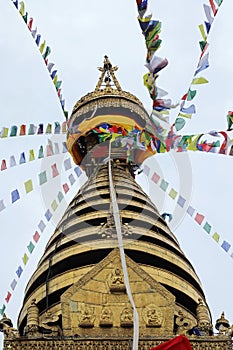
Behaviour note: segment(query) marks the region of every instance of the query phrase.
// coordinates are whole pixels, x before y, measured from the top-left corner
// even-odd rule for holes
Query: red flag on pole
[[[193,350],[189,341],[185,336],[181,335],[178,336],[167,341],[149,350]]]

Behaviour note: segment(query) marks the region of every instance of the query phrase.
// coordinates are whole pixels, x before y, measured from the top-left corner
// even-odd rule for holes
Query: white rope
[[[139,319],[136,307],[133,298],[131,291],[130,286],[127,267],[126,262],[124,249],[123,244],[122,236],[121,223],[118,204],[117,202],[116,195],[113,183],[111,163],[111,142],[109,142],[109,157],[108,161],[109,177],[110,193],[112,202],[113,214],[117,234],[119,250],[120,250],[120,254],[121,262],[124,278],[127,294],[129,298],[131,305],[133,309],[134,327],[133,342],[132,350],[138,350],[139,332]]]

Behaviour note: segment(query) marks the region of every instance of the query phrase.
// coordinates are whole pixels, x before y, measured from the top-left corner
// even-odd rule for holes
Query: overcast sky
[[[67,111],[71,111],[74,104],[84,94],[94,89],[99,73],[96,67],[101,66],[104,54],[108,54],[113,64],[119,66],[117,76],[123,88],[139,97],[147,108],[151,108],[151,102],[142,81],[142,76],[146,71],[144,64],[146,53],[144,41],[137,22],[136,0],[88,0],[84,1],[70,0],[65,2],[60,0],[29,0],[25,3],[26,8],[42,36],[53,50],[48,60],[55,63],[59,78],[63,81],[62,88],[66,103]],[[233,260],[230,256],[233,248],[227,254],[211,237],[216,230],[221,237],[221,244],[224,239],[233,245],[232,224],[232,157],[196,152],[178,156],[170,154],[154,156],[148,163],[152,173],[157,170],[169,183],[175,189],[185,197],[190,205],[203,214],[212,227],[210,236],[188,215],[163,194],[152,182],[144,177],[143,185],[152,197],[161,212],[174,212],[171,228],[177,236],[182,248],[194,266],[201,280],[213,317],[213,323],[224,310],[227,318],[233,323],[233,312],[231,301],[233,290],[232,276]],[[0,213],[1,235],[0,268],[0,304],[2,304],[12,281],[15,277],[18,283],[7,308],[7,314],[15,323],[22,301],[23,291],[42,253],[45,245],[67,205],[85,179],[84,175],[75,184],[55,213],[53,219],[47,226],[28,262],[20,279],[17,279],[15,272],[42,217],[71,171],[64,171],[63,162],[69,156],[63,154],[41,161],[36,161],[8,169],[0,173],[0,201],[3,197],[9,205]],[[1,56],[0,75],[1,79],[0,90],[1,111],[0,126],[62,122],[64,120],[55,91],[39,52],[21,18],[10,0],[2,0],[0,4],[0,44]],[[154,18],[162,21],[162,45],[157,54],[170,60],[168,67],[161,72],[157,82],[158,86],[168,91],[170,97],[175,103],[187,91],[197,64],[200,53],[198,42],[202,39],[197,26],[205,20],[202,0],[150,0],[150,7]],[[210,68],[202,73],[209,80],[209,84],[197,87],[198,93],[194,101],[198,112],[181,132],[185,134],[203,132],[214,130],[226,130],[226,111],[233,109],[232,95],[233,56],[231,16],[233,8],[232,0],[224,0],[214,23],[209,37]],[[46,144],[48,136],[27,136],[19,138],[0,139],[0,158],[8,160],[13,154],[18,162],[21,153],[28,155],[29,150],[33,149],[38,153],[38,146]],[[31,179],[34,184],[38,183],[38,174],[46,170],[51,174],[51,167],[55,162],[62,175],[24,196],[16,203],[10,205],[10,192],[16,188],[21,189],[25,181]],[[65,140],[60,135],[51,141],[60,143]],[[177,111],[173,111],[171,118],[171,122],[175,119]]]

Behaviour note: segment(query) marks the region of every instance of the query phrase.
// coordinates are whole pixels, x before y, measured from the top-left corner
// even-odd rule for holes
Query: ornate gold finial
[[[218,319],[217,319],[216,323],[215,328],[221,332],[226,329],[230,327],[229,321],[225,318],[225,316],[224,312],[222,312],[221,317]]]
[[[113,67],[109,59],[108,60],[108,56],[105,55],[104,58],[104,63],[103,67],[98,67],[98,70],[101,71],[101,75],[96,86],[95,91],[95,92],[100,91],[101,87],[105,87],[105,89],[111,88],[112,89],[113,84],[111,83],[113,79],[113,82],[117,90],[120,91],[122,90],[120,85],[116,77],[115,76],[114,72],[118,70],[118,68],[117,66]]]

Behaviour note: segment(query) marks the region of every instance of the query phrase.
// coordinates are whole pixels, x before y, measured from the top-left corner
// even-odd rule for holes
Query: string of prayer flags
[[[14,125],[10,127],[10,134],[9,132],[9,128],[7,127],[1,127],[0,130],[0,138],[5,138],[10,137],[35,135],[54,134],[66,134],[67,130],[67,125],[65,121],[61,124],[58,122],[54,122],[54,127],[52,127],[52,123],[48,123],[46,127],[43,123],[41,123],[37,126],[33,125],[35,124],[30,124],[28,128],[27,129],[27,125],[23,124],[18,127],[18,126]],[[46,130],[45,132],[43,131]]]
[[[51,48],[47,44],[45,39],[41,44],[41,34],[37,32],[37,28],[36,26],[34,30],[33,27],[34,18],[30,17],[26,9],[24,1],[18,2],[17,0],[15,1],[12,0],[13,3],[18,12],[19,13],[31,34],[38,48],[42,58],[48,70],[48,71],[50,75],[50,69],[51,65],[48,61],[48,58],[51,53]],[[61,98],[63,97],[61,95],[61,90],[58,94],[58,90],[61,88],[62,81],[57,82],[57,79],[55,83],[54,80],[54,76],[52,79],[53,81],[62,110],[66,119],[68,118],[68,113],[65,109],[65,100]]]
[[[229,251],[232,246],[229,242],[222,238],[220,234],[214,231],[212,225],[206,219],[204,215],[200,213],[188,203],[188,201],[174,189],[170,183],[164,179],[157,173],[154,170],[151,176],[151,168],[147,166],[144,166],[144,174],[156,185],[164,192],[167,193],[170,198],[175,201],[177,205],[185,211],[203,230],[206,233],[217,243],[221,245],[220,246],[225,252],[229,253],[230,257],[233,258],[233,252]],[[161,214],[164,219],[169,218],[169,222],[171,222],[173,218],[171,213],[166,213]]]
[[[23,266],[27,264],[37,245],[40,239],[41,235],[45,230],[52,217],[54,212],[55,212],[69,190],[69,187],[67,183],[63,183],[62,190],[59,190],[56,196],[51,203],[51,209],[47,208],[42,218],[39,222],[36,229],[33,234],[29,242],[26,246],[26,251],[22,255],[22,259],[21,257],[22,262],[15,271],[18,280],[14,277],[10,285],[11,291],[8,290],[6,294],[5,300],[0,310],[0,315],[3,315],[6,309],[6,304],[8,304],[12,296],[12,295],[16,288],[18,281],[21,277],[24,270]],[[82,173],[82,171],[78,166],[74,168],[74,170],[78,178]],[[72,186],[76,180],[71,173],[68,177]],[[1,210],[1,200],[0,202],[0,212]],[[40,234],[38,231],[39,228]],[[46,220],[45,222],[44,217]]]
[[[209,0],[209,5],[203,4],[205,14],[207,21],[204,21],[204,24],[201,24],[198,26],[201,34],[201,40],[199,43],[201,49],[201,53],[199,58],[198,63],[196,68],[187,93],[183,96],[181,100],[183,101],[181,105],[180,110],[176,119],[174,125],[177,131],[181,130],[186,124],[186,120],[191,118],[196,113],[196,109],[194,105],[188,106],[184,106],[185,102],[193,100],[197,93],[197,90],[193,90],[196,93],[190,93],[192,89],[192,85],[196,85],[205,84],[209,81],[203,77],[196,77],[199,73],[205,70],[209,67],[209,53],[206,52],[209,46],[208,42],[207,42],[210,31],[215,17],[218,11],[219,6],[221,5],[223,0]]]
[[[161,115],[169,113],[169,109],[177,107],[176,105],[173,105],[170,99],[165,100],[162,98],[164,94],[159,95],[159,92],[164,92],[164,90],[160,90],[156,85],[156,81],[158,77],[158,72],[160,71],[168,65],[168,61],[166,58],[162,58],[155,55],[155,53],[161,45],[162,41],[159,36],[161,29],[162,23],[158,20],[153,20],[151,15],[145,16],[148,4],[147,1],[143,1],[137,0],[138,14],[139,14],[138,19],[140,27],[144,36],[147,49],[146,66],[149,72],[144,75],[143,78],[144,84],[148,90],[151,98],[153,102],[152,106],[154,110],[161,113]],[[165,90],[165,96],[167,93]]]

